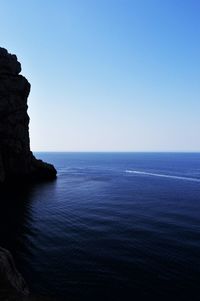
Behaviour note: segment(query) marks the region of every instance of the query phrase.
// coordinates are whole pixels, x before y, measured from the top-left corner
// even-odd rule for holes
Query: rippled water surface
[[[18,265],[33,291],[39,294],[55,295],[58,299],[71,300],[146,300],[152,299],[158,300],[200,300],[200,154],[144,153],[37,153],[37,157],[54,164],[58,171],[58,179],[54,182],[41,184],[26,188],[23,193],[15,190],[1,196],[3,205],[0,214],[0,234],[1,244],[13,252]]]

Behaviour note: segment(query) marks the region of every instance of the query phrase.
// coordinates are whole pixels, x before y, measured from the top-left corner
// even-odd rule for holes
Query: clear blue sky
[[[0,0],[0,44],[11,52],[16,53],[22,64],[22,74],[26,76],[32,85],[29,105],[31,144],[33,150],[54,151],[200,151],[200,1],[196,0],[59,0]]]

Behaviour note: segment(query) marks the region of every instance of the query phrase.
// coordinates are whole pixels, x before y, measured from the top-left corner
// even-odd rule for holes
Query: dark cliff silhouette
[[[5,48],[0,48],[0,184],[15,182],[50,180],[56,178],[56,170],[53,165],[44,162],[35,158],[30,149],[29,128],[29,117],[27,113],[27,100],[30,90],[30,84],[24,76],[20,75],[21,69],[21,65],[18,61],[16,55],[10,54]]]

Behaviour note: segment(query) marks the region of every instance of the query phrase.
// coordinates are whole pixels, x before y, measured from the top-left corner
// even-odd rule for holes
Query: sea
[[[0,245],[6,247],[12,252],[18,268],[26,280],[32,292],[36,295],[54,297],[58,300],[165,300],[200,300],[200,153],[36,153],[37,158],[54,164],[58,172],[57,180],[50,182],[26,186],[22,189],[11,189],[1,196],[0,225]]]

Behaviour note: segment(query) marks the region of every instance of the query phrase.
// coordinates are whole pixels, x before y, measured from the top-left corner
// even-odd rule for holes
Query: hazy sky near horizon
[[[29,103],[31,146],[34,151],[200,151],[200,12],[200,1],[196,0],[82,0],[50,0],[46,1],[36,0],[0,0],[0,32],[1,46],[16,54],[22,65],[22,74],[26,76],[32,86]]]

